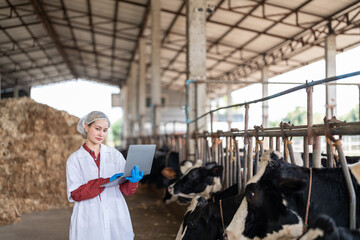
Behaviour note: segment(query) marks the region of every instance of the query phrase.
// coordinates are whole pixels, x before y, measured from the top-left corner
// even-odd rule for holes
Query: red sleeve
[[[73,200],[77,201],[81,201],[93,198],[97,196],[104,191],[105,188],[99,186],[108,182],[109,182],[109,178],[97,178],[99,179],[95,179],[88,181],[89,182],[80,186],[80,187],[75,190],[71,192],[71,196]]]
[[[120,190],[124,195],[129,196],[133,195],[135,193],[138,186],[138,182],[134,183],[132,183],[128,181],[124,183],[119,186]]]

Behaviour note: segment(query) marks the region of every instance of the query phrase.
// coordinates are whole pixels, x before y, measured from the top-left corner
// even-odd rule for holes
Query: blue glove
[[[139,168],[136,164],[132,170],[132,175],[131,177],[127,177],[125,178],[131,182],[131,183],[135,183],[139,181],[143,178],[143,171],[139,172]]]
[[[124,174],[122,173],[116,173],[118,174],[114,174],[114,175],[110,177],[110,182],[118,178],[119,177],[120,177]]]

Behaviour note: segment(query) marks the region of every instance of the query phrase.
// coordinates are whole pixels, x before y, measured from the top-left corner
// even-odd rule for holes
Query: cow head
[[[227,236],[229,240],[240,239],[289,239],[301,236],[303,224],[301,217],[291,208],[298,203],[286,197],[290,195],[297,201],[303,201],[296,195],[305,190],[307,183],[307,176],[301,172],[300,168],[284,162],[276,152],[266,152],[262,158],[259,172],[252,178],[248,182],[245,189],[245,196],[239,208],[233,218],[230,224],[226,230]]]
[[[198,196],[194,198],[193,197],[192,201],[185,214],[183,223],[182,224],[177,235],[176,240],[202,240],[219,239],[220,237],[219,232],[220,227],[217,221],[213,221],[214,216],[212,216],[213,209],[206,199],[202,196]]]
[[[191,168],[182,176],[174,183],[170,185],[168,189],[170,193],[174,195],[188,198],[192,198],[199,195],[209,198],[212,193],[216,192],[221,190],[221,183],[220,179],[222,174],[222,167],[212,163],[204,166],[202,166],[202,161],[198,160],[196,164]]]

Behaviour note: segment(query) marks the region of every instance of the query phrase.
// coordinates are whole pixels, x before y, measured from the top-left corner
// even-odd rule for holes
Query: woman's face
[[[103,142],[103,141],[106,137],[108,129],[108,124],[107,120],[103,119],[99,119],[95,121],[89,126],[86,123],[85,125],[85,129],[87,132],[87,140],[94,144],[99,144]]]

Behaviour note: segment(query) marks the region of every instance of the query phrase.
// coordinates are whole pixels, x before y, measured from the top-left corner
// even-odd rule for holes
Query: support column
[[[128,90],[129,90],[128,86],[123,86],[120,91],[121,96],[121,100],[123,112],[122,123],[122,147],[126,148],[129,144],[127,140],[127,139],[129,136],[130,131],[129,126],[129,109],[128,94]]]
[[[146,39],[144,38],[140,38],[139,43],[139,87],[138,91],[139,91],[138,107],[139,113],[138,111],[139,132],[140,136],[144,136],[145,132],[144,133],[145,128],[145,124],[146,104],[146,53]]]
[[[188,83],[188,117],[190,121],[205,113],[206,105],[206,85],[200,81],[202,80],[206,80],[206,18],[205,14],[206,4],[206,0],[186,0],[187,13],[186,17],[187,41],[187,79],[190,80],[195,81],[195,83]],[[206,127],[206,123],[205,118],[203,118],[195,123],[188,124],[187,135],[187,159],[194,160],[195,154],[195,141],[190,138],[195,130],[203,131]]]
[[[17,80],[16,82],[13,89],[13,97],[15,98],[19,98],[19,87],[17,83]]]
[[[232,99],[231,95],[232,91],[231,86],[230,84],[227,84],[227,104],[228,106],[232,105]],[[227,112],[227,117],[228,129],[230,132],[232,121],[232,109],[230,108],[228,108],[226,114]]]
[[[325,54],[326,74],[326,78],[332,77],[336,76],[336,38],[335,34],[330,34],[326,37],[325,44]],[[328,119],[332,119],[331,118],[336,115],[336,102],[337,104],[336,95],[336,85],[332,85],[326,84],[326,115]]]
[[[268,85],[269,87],[268,80],[268,67],[266,66],[265,65],[262,69],[261,74],[262,72],[262,96],[263,98],[268,96]],[[269,127],[269,123],[268,108],[268,101],[264,101],[262,104],[262,124],[264,128],[265,128]]]
[[[161,53],[161,38],[160,40],[161,32],[161,24],[160,20],[161,0],[152,0],[151,3],[151,10],[152,24],[151,22],[152,30],[151,28],[152,34],[152,54],[151,61],[152,59],[151,66],[151,93],[152,115],[152,134],[155,136],[160,134],[160,123],[161,117],[160,113],[161,99],[161,78],[160,80],[161,72],[161,67],[160,63]]]
[[[135,126],[136,118],[137,98],[137,85],[136,87],[137,79],[137,64],[133,61],[131,68],[130,76],[128,80],[128,106],[129,132],[129,136],[131,137],[135,137]]]

